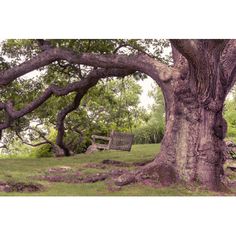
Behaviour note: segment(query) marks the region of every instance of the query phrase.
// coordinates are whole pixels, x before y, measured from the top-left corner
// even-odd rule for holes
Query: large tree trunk
[[[155,161],[159,167],[163,166],[167,174],[172,173],[172,180],[176,182],[176,180],[187,183],[192,183],[197,182],[213,190],[218,190],[220,186],[220,176],[223,174],[222,169],[224,158],[224,143],[223,138],[225,137],[226,129],[226,123],[222,116],[222,110],[210,110],[208,106],[204,107],[199,105],[197,98],[191,96],[191,93],[186,90],[182,94],[178,94],[173,97],[172,102],[168,107],[169,111],[167,115],[167,118],[165,134],[161,144],[161,149]],[[164,173],[163,179],[164,182],[168,181],[168,176],[167,178]],[[160,175],[160,181],[162,181],[161,177]]]
[[[189,54],[189,61],[186,65],[186,60],[181,55],[177,53],[179,64],[185,61],[186,72],[182,74],[178,80],[173,81],[169,84],[163,85],[162,90],[165,98],[166,110],[166,125],[165,134],[161,144],[160,152],[152,163],[145,167],[141,172],[141,176],[149,175],[158,179],[163,184],[170,184],[178,181],[179,182],[189,184],[198,183],[211,190],[219,191],[221,184],[221,175],[223,175],[223,168],[225,148],[224,140],[227,128],[227,124],[222,115],[224,101],[227,93],[227,87],[224,83],[222,71],[219,62],[219,50],[211,49],[212,45],[207,43],[202,44],[203,49],[199,48],[199,54],[193,58]]]

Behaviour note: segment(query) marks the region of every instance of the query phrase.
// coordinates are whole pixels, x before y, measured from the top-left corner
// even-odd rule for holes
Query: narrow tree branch
[[[32,130],[36,132],[37,134],[38,132],[39,138],[41,138],[45,140],[45,142],[47,142],[49,144],[54,145],[53,142],[46,138],[47,137],[43,134],[45,133],[43,133],[36,128],[30,127],[29,126],[28,130]]]
[[[122,48],[130,46],[126,43],[121,43],[119,46],[114,49],[113,54],[115,54]]]
[[[47,144],[51,144],[47,142],[48,141],[40,142],[35,144],[31,143],[28,142],[23,139],[19,132],[15,132],[17,137],[21,140],[22,143],[27,145],[30,146],[35,147]]]
[[[6,145],[2,145],[1,144],[0,149],[8,149]]]

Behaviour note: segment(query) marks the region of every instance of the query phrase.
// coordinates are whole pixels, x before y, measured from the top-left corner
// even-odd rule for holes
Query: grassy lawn
[[[0,159],[0,181],[32,183],[38,183],[44,186],[43,190],[39,192],[10,192],[8,193],[0,191],[0,195],[5,196],[172,196],[201,195],[225,195],[227,194],[210,192],[198,188],[192,189],[188,189],[182,186],[177,186],[156,188],[142,184],[133,184],[117,189],[110,189],[106,181],[101,181],[93,183],[76,183],[50,182],[38,179],[37,176],[42,176],[48,173],[48,169],[62,167],[70,168],[69,172],[74,173],[78,171],[84,175],[92,174],[100,172],[101,173],[115,168],[113,166],[109,166],[105,169],[99,169],[90,164],[93,163],[99,163],[107,159],[119,161],[123,161],[128,163],[145,161],[153,159],[154,155],[159,151],[159,144],[148,144],[146,145],[133,145],[131,152],[111,151],[104,151],[88,155],[82,154],[73,157],[57,158],[32,158],[18,159],[14,158],[8,159]],[[231,178],[236,178],[232,173]],[[235,193],[234,190],[230,195]]]

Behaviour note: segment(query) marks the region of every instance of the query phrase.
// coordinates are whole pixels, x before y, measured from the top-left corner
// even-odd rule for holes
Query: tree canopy
[[[143,112],[137,108],[138,96],[142,89],[134,82],[133,77],[137,80],[145,78],[146,75],[135,71],[127,71],[116,69],[102,69],[94,67],[71,63],[64,60],[57,60],[50,64],[40,67],[37,71],[25,76],[18,76],[10,82],[10,86],[1,86],[1,119],[6,121],[1,124],[1,130],[9,129],[4,134],[2,142],[6,144],[13,139],[14,134],[21,138],[24,143],[39,140],[38,144],[46,144],[45,136],[49,131],[48,127],[53,127],[57,129],[57,143],[65,149],[66,145],[63,140],[66,136],[72,139],[79,136],[84,132],[90,136],[92,131],[107,135],[113,129],[127,131],[132,131],[133,124],[138,121],[137,117]],[[140,52],[158,59],[165,63],[171,63],[170,57],[162,52],[169,46],[168,40],[52,40],[6,40],[1,43],[1,68],[8,71],[12,68],[21,67],[28,61],[34,59],[39,54],[44,53],[57,48],[73,50],[73,53],[94,53],[118,55],[123,54],[132,55]],[[9,117],[7,113],[7,109],[3,108],[4,103],[14,107],[14,115]],[[40,133],[31,130],[34,126],[39,124],[44,126],[44,132]],[[115,80],[110,79],[115,76],[122,77],[129,74],[133,76]],[[24,138],[30,129],[31,137],[24,140]],[[102,77],[107,78],[103,81],[98,81]],[[91,127],[82,127],[89,124]],[[96,84],[95,88],[89,89]],[[101,120],[106,121],[101,123]]]

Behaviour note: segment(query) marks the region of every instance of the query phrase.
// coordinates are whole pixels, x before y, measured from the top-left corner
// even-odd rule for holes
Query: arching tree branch
[[[102,54],[84,53],[78,54],[70,50],[62,48],[49,48],[31,59],[19,65],[4,71],[0,72],[0,86],[6,86],[17,78],[30,72],[50,64],[53,62],[61,60],[65,60],[72,64],[81,64],[96,67],[125,69],[139,71],[144,73],[152,77],[159,82],[168,80],[172,77],[180,75],[179,74],[178,70],[171,68],[166,65],[147,55],[140,53],[141,54],[132,55]]]
[[[6,128],[10,127],[11,123],[15,120],[31,112],[37,108],[53,95],[60,96],[64,96],[74,91],[77,91],[83,93],[83,91],[87,91],[87,89],[95,85],[99,79],[107,77],[116,76],[125,76],[133,73],[136,71],[131,70],[117,69],[111,68],[109,69],[96,69],[92,71],[87,75],[86,79],[84,79],[80,81],[72,83],[68,85],[64,88],[59,87],[55,85],[51,85],[48,89],[46,89],[44,93],[32,102],[30,103],[20,110],[16,110],[14,109],[14,105],[12,101],[8,101],[7,103],[0,103],[0,110],[5,110],[6,114],[6,118],[5,122],[1,123],[0,124],[0,130],[6,129]]]

